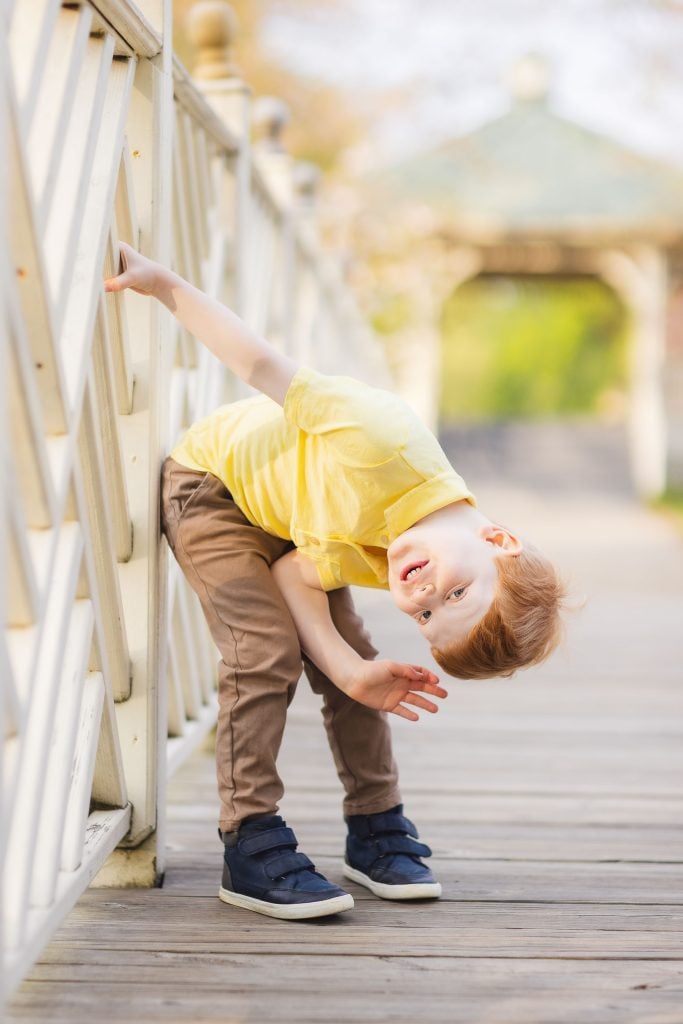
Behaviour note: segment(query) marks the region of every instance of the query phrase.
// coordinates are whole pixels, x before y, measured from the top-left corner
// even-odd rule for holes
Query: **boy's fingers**
[[[444,698],[448,696],[448,691],[440,686],[436,685],[427,684],[423,687],[422,691],[431,695],[436,696],[440,698]]]
[[[404,699],[405,703],[413,705],[431,713],[436,713],[439,709],[437,705],[418,694],[414,693],[409,693]]]
[[[439,679],[434,673],[427,669],[422,666],[414,665],[409,666],[422,676],[422,678],[429,682],[434,683],[438,683]]]
[[[419,721],[419,716],[402,705],[398,704],[393,708],[391,713],[398,715],[398,716],[410,721]]]
[[[438,677],[433,673],[427,669],[421,666],[409,664],[401,664],[393,663],[392,668],[395,673],[410,679],[418,680],[424,683],[428,683],[433,684],[438,683]]]
[[[119,256],[121,269],[125,271],[127,269],[129,256],[135,253],[135,250],[127,243],[120,241],[119,244]]]
[[[120,291],[130,286],[132,276],[128,273],[122,273],[119,276],[105,280],[104,285],[105,292],[113,292]]]
[[[134,254],[135,250],[125,242],[120,241],[118,256],[119,258],[115,276],[104,280],[104,289],[108,292],[113,292],[123,290],[131,284],[132,275],[128,272],[128,259],[130,254]]]

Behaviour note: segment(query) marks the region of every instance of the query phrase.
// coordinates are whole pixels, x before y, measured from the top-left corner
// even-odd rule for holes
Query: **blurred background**
[[[395,384],[434,428],[457,447],[462,436],[500,464],[511,444],[531,444],[524,425],[547,423],[554,450],[545,452],[539,431],[533,431],[535,459],[551,463],[557,446],[604,453],[596,473],[647,498],[679,505],[683,479],[683,297],[683,139],[680,98],[683,93],[683,4],[675,0],[572,0],[559,6],[535,0],[278,0],[234,0],[238,21],[235,60],[257,95],[282,97],[291,111],[283,142],[292,155],[322,169],[318,215],[325,240],[346,255],[348,277],[369,320],[383,339]],[[194,57],[184,27],[189,0],[176,0],[176,50],[191,68]]]

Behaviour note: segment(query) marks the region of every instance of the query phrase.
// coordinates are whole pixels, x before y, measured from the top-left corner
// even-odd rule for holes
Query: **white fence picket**
[[[8,340],[0,405],[10,456],[3,494],[1,563],[8,586],[1,603],[7,627],[0,643],[4,748],[0,840],[4,887],[1,927],[5,991],[12,990],[95,873],[117,884],[151,884],[163,868],[164,781],[211,729],[216,719],[217,655],[199,605],[159,536],[158,498],[160,460],[189,423],[246,390],[158,305],[136,295],[104,295],[101,281],[118,271],[120,239],[165,262],[237,311],[287,351],[342,367],[350,354],[367,364],[373,347],[338,274],[310,236],[310,212],[298,202],[289,157],[252,153],[249,90],[235,77],[196,84],[173,56],[162,26],[170,24],[170,0],[86,0],[62,6],[57,0],[16,0],[3,5],[8,32],[0,32],[0,62],[10,69],[6,79],[6,172],[11,190],[0,311]],[[214,63],[226,41],[224,33],[211,51]]]

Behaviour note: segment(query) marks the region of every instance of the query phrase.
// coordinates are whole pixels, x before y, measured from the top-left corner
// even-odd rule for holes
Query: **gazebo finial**
[[[509,88],[514,99],[519,102],[545,102],[548,96],[550,79],[550,68],[548,60],[542,55],[535,53],[529,53],[518,59],[512,68],[509,77]]]
[[[189,36],[198,51],[198,58],[193,73],[194,78],[205,80],[226,79],[234,77],[238,74],[238,70],[232,59],[231,48],[237,29],[237,18],[231,6],[224,0],[198,0],[189,10],[186,23]]]

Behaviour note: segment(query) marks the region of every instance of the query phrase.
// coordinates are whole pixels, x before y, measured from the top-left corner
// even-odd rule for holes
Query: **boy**
[[[397,397],[348,379],[317,374],[270,347],[229,310],[170,272],[122,243],[123,272],[104,283],[111,293],[128,288],[157,298],[236,375],[263,395],[225,406],[192,427],[164,463],[162,475],[162,525],[174,555],[199,598],[221,656],[216,754],[221,806],[219,832],[225,846],[221,900],[274,917],[296,919],[323,916],[352,908],[353,898],[316,871],[277,812],[283,788],[275,767],[287,710],[304,664],[311,687],[323,697],[323,718],[345,796],[344,807],[348,833],[344,874],[385,899],[437,898],[442,890],[421,858],[431,855],[403,813],[386,712],[417,721],[415,708],[436,713],[434,699],[447,696],[429,669],[379,659],[352,606],[348,584],[388,588],[397,606],[414,620],[443,669],[466,679],[508,673],[544,658],[558,640],[561,587],[550,564],[506,529],[486,518],[430,433]]]

